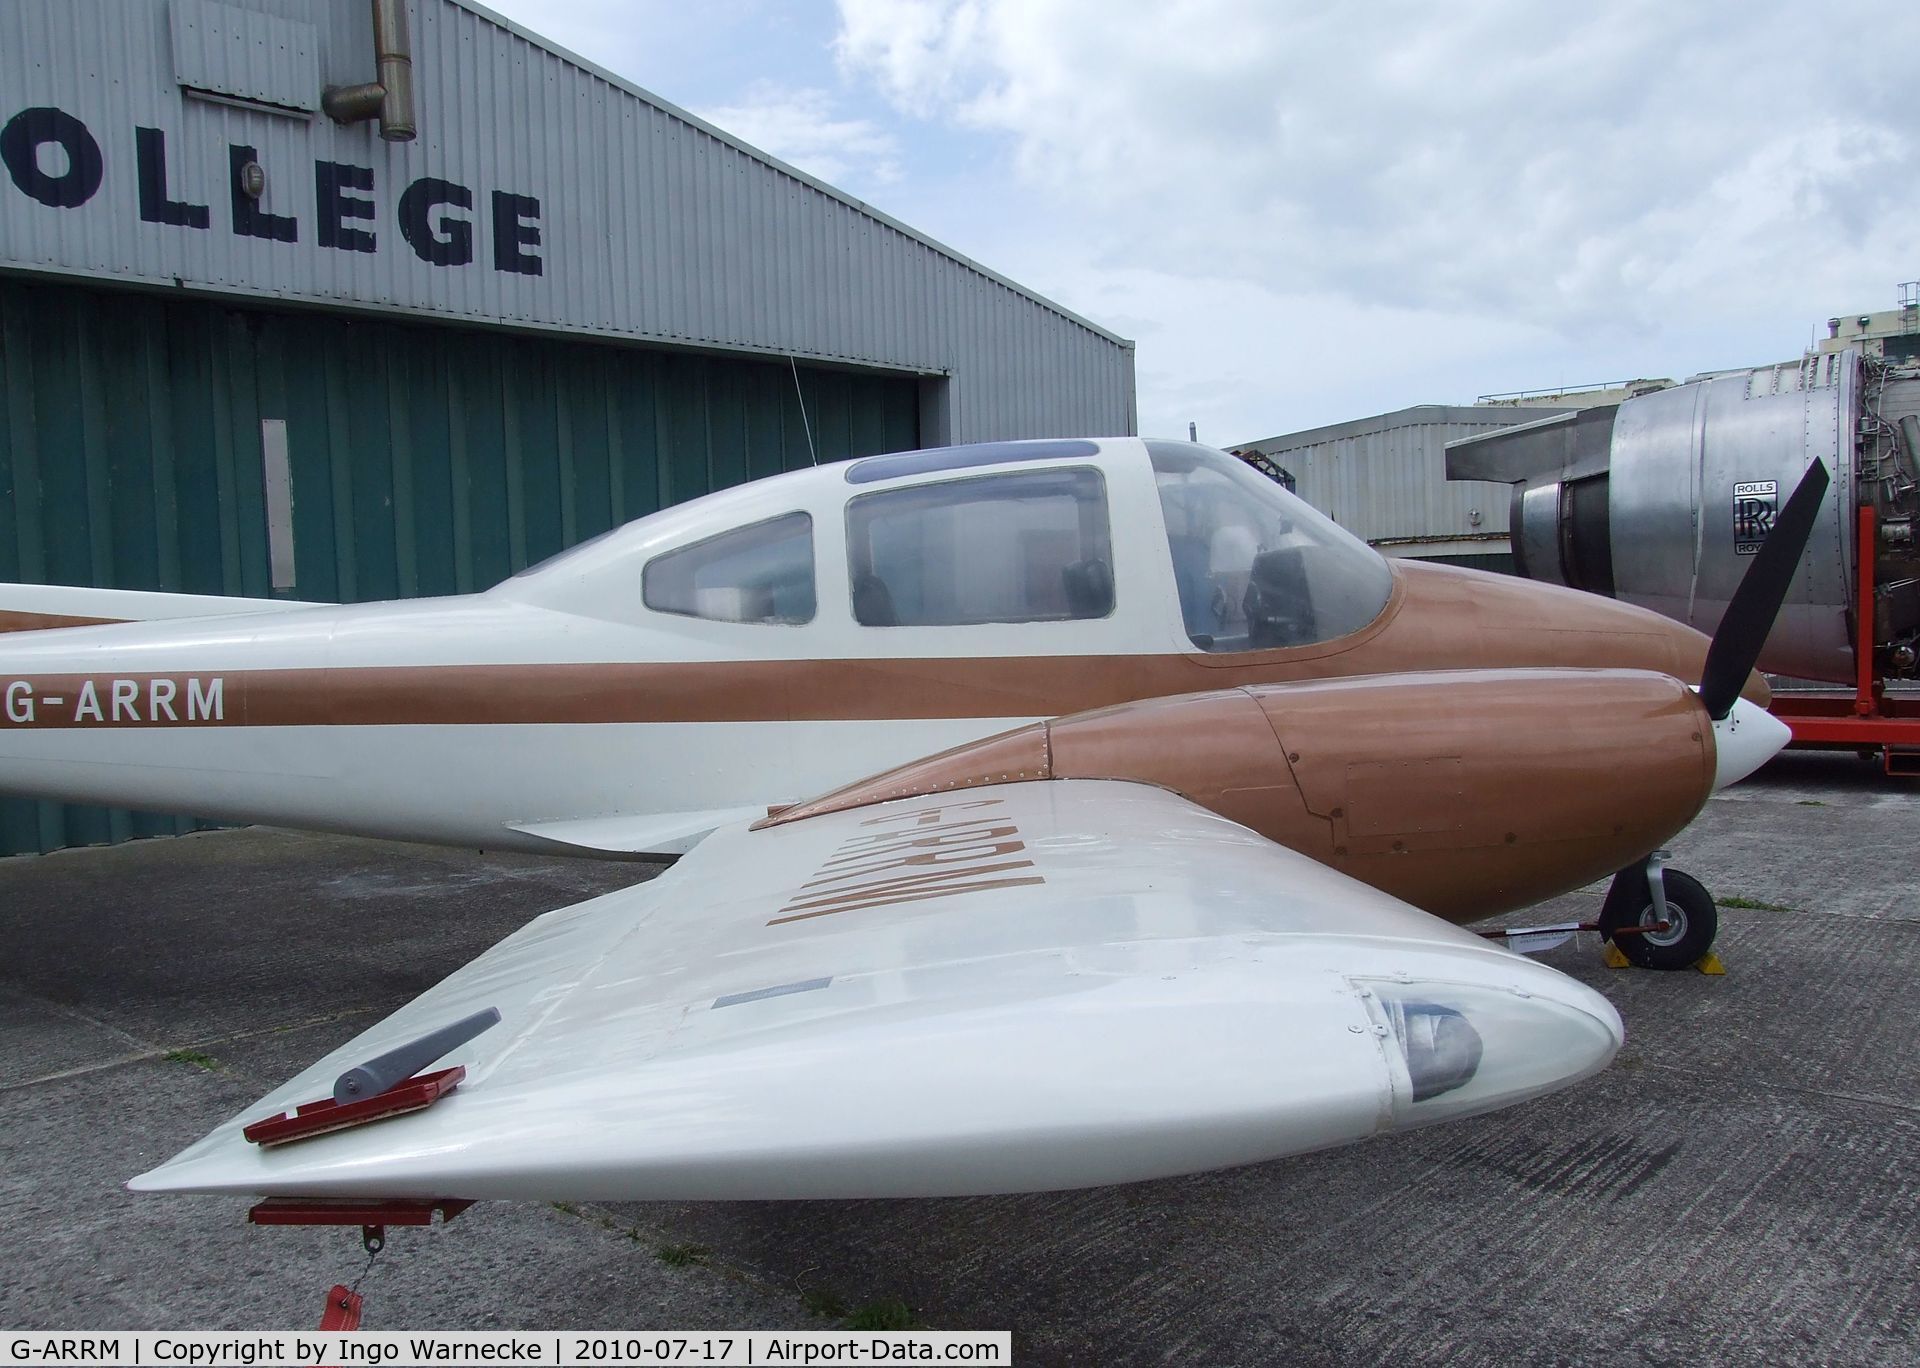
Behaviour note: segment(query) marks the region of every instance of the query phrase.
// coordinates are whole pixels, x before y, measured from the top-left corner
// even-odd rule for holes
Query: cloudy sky
[[[1794,357],[1828,316],[1893,308],[1897,282],[1920,277],[1920,125],[1915,99],[1920,3],[1833,8],[1774,0],[1633,0],[1573,6],[1530,0],[1164,0],[485,0],[488,5],[1138,343],[1140,431],[1229,444],[1426,402],[1468,402],[1485,393],[1691,373]]]

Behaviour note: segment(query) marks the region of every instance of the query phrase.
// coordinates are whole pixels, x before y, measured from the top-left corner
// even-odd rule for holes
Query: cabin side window
[[[1392,572],[1376,551],[1276,483],[1235,458],[1195,444],[1149,440],[1185,627],[1194,645],[1209,652],[1231,652],[1296,647],[1332,640],[1365,627],[1383,611],[1392,591]]]
[[[796,512],[726,532],[657,556],[644,567],[641,592],[645,606],[655,611],[721,622],[796,625],[812,621],[816,607],[815,571],[810,514]]]
[[[847,504],[848,550],[854,617],[866,626],[944,626],[1098,619],[1113,612],[1112,548],[1104,481],[1096,469],[1073,468],[989,475],[862,495]]]

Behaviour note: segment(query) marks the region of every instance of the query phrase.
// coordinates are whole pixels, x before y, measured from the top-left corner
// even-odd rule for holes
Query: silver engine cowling
[[[1447,446],[1447,478],[1512,482],[1511,537],[1520,574],[1632,601],[1711,634],[1778,510],[1814,459],[1825,461],[1833,479],[1808,551],[1759,663],[1768,673],[1851,683],[1855,668],[1858,509],[1871,504],[1877,516],[1872,614],[1875,666],[1884,676],[1914,675],[1920,651],[1920,553],[1915,546],[1915,520],[1920,511],[1920,366],[1882,363],[1850,350],[1810,354],[1800,362],[1706,375],[1682,385],[1636,395],[1613,407],[1593,408],[1462,439]]]

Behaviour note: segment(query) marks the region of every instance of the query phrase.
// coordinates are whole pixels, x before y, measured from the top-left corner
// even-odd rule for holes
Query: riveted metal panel
[[[1855,503],[1848,493],[1854,486],[1860,382],[1858,352],[1811,353],[1801,362],[1721,374],[1623,403],[1612,441],[1609,485],[1612,546],[1617,596],[1712,634],[1750,563],[1735,532],[1736,488],[1746,482],[1772,481],[1783,504],[1815,459],[1825,462],[1832,479],[1804,556],[1761,658],[1762,669],[1803,678],[1846,681],[1854,671],[1851,622]]]
[[[58,583],[206,594],[272,597],[268,435],[286,445],[296,595],[304,599],[360,601],[475,591],[620,522],[758,475],[920,445],[917,377],[313,312],[268,312],[197,299],[0,279],[0,582]],[[0,800],[0,854],[188,829],[189,820]]]
[[[184,87],[207,93],[257,101],[291,110],[318,111],[320,88],[317,30],[313,24],[210,0],[170,0],[169,11],[174,78]]]
[[[364,0],[189,0],[170,22],[164,0],[9,0],[0,10],[0,124],[34,109],[57,109],[79,123],[104,172],[77,204],[47,203],[0,177],[0,268],[68,273],[195,291],[246,295],[948,377],[951,440],[1132,432],[1132,345],[829,187],[464,0],[411,0],[418,140],[389,144],[371,123],[350,125],[192,99],[175,67],[174,26],[217,9],[254,14],[262,32],[312,31],[319,84],[363,83],[373,77],[370,7]],[[233,56],[222,81],[282,99],[309,76],[292,43],[272,60]],[[235,166],[249,160],[265,170],[259,200],[235,193]],[[218,48],[182,47],[188,74]]]

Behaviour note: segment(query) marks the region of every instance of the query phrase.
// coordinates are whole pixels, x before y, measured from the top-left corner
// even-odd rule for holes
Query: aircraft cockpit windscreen
[[[1392,572],[1378,553],[1318,511],[1235,458],[1195,443],[1147,441],[1155,471],[1185,626],[1194,645],[1211,652],[1229,652],[1296,647],[1332,640],[1368,625],[1383,611],[1392,589]]]

